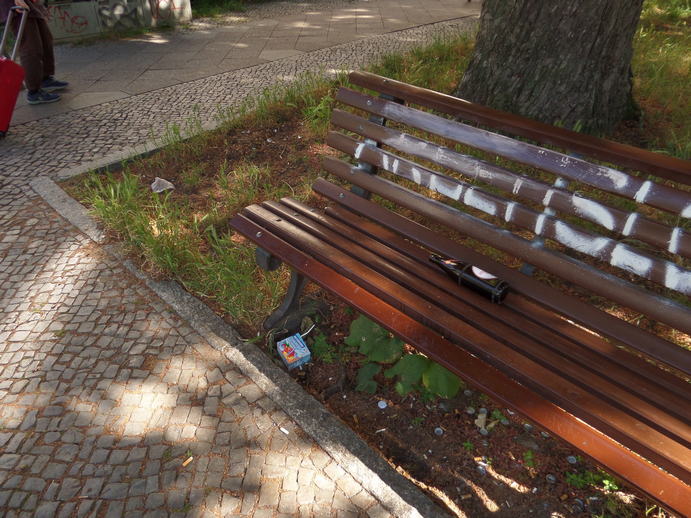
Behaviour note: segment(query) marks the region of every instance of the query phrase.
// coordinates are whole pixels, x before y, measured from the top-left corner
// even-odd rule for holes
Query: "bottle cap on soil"
[[[444,431],[441,427],[437,427],[434,429],[434,433],[439,436],[443,435]]]
[[[463,392],[463,393],[466,397],[470,397],[473,393],[472,390],[466,389]]]
[[[480,413],[478,414],[487,414],[488,412],[486,408],[480,408],[478,412]]]
[[[468,407],[467,406],[466,411],[469,415],[473,415],[475,413],[475,409],[472,407]]]
[[[489,432],[488,431],[486,428],[481,428],[479,431],[481,435],[485,436],[488,435]]]
[[[532,431],[533,427],[530,423],[524,423],[523,428],[528,432]]]
[[[549,474],[545,477],[548,483],[552,484],[556,483],[557,479],[556,478],[553,474]]]
[[[571,464],[576,464],[578,461],[576,457],[571,455],[572,456],[567,456],[567,462]]]
[[[386,402],[382,400],[381,399],[378,403],[378,407],[381,409],[384,409],[388,406]]]

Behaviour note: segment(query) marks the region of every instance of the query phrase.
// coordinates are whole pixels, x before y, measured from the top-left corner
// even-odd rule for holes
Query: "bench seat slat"
[[[560,147],[573,152],[578,152],[597,159],[618,164],[685,184],[691,185],[691,163],[674,157],[607,140],[546,124],[517,115],[476,104],[460,98],[405,83],[366,72],[356,71],[349,74],[349,80],[352,84],[378,92],[449,115],[474,122],[494,129],[530,139],[540,144]]]
[[[330,245],[316,236],[289,222],[266,209],[258,206],[250,206],[244,210],[243,214],[287,242],[306,250],[319,261],[341,273],[380,298],[460,344],[468,350],[514,376],[522,383],[545,395],[582,419],[686,481],[691,471],[691,457],[689,449],[630,415],[560,376],[486,334],[479,328],[455,317],[444,309],[376,271],[356,258]]]
[[[598,365],[602,362],[609,366],[600,370],[606,373],[611,373],[609,365],[613,364],[635,375],[635,383],[627,385],[624,379],[614,380],[627,388],[638,387],[642,383],[651,388],[646,393],[649,400],[657,403],[662,408],[666,407],[682,419],[688,422],[691,411],[691,384],[673,374],[659,369],[659,367],[604,340],[600,337],[577,326],[563,317],[527,298],[522,294],[512,291],[503,302],[503,306],[508,307],[526,321],[535,323],[541,328],[548,329],[554,339],[540,334],[542,343],[562,344],[564,338],[569,347],[587,348],[589,352],[595,355],[593,363]],[[376,219],[370,220],[357,215],[346,208],[337,206],[326,207],[325,213],[333,218],[350,227],[416,261],[420,268],[426,269],[429,264],[429,250],[423,250],[384,227]],[[445,253],[451,249],[455,250],[456,243],[448,241],[444,245],[445,236],[435,236],[438,248],[433,248],[432,252],[443,255],[454,255]],[[641,332],[641,339],[645,340],[647,332]],[[662,389],[664,396],[656,394]],[[294,202],[285,202],[292,207]]]
[[[413,287],[407,280],[415,280],[415,285],[423,287],[416,292],[434,302],[438,298],[434,295],[439,293],[451,302],[445,306],[457,317],[474,324],[496,339],[509,344],[521,344],[518,348],[526,354],[533,350],[532,358],[546,366],[565,373],[572,372],[570,381],[594,390],[599,386],[603,398],[623,402],[633,393],[635,399],[625,402],[623,408],[630,407],[652,426],[677,430],[678,440],[691,447],[691,402],[646,378],[588,348],[583,344],[554,333],[550,328],[528,319],[522,314],[513,310],[511,301],[522,296],[511,293],[502,305],[488,303],[486,299],[464,289],[459,291],[458,285],[427,260],[419,261],[397,251],[388,241],[362,232],[357,225],[351,225],[332,216],[316,212],[294,200],[284,198],[281,203],[265,202],[262,206],[334,246],[338,246],[338,235],[351,241],[342,251],[354,256],[398,282]],[[479,312],[483,324],[473,321],[472,315]],[[378,256],[368,258],[360,249]],[[394,265],[399,271],[387,271],[389,265]],[[614,382],[619,387],[611,387]]]
[[[626,174],[615,169],[590,163],[574,157],[515,140],[461,123],[440,118],[435,115],[382,99],[374,98],[342,87],[337,93],[337,100],[354,107],[385,118],[461,143],[550,172],[558,176],[572,179],[598,188],[604,191],[633,199],[638,202],[688,218],[691,217],[691,203],[687,194],[667,186]]]
[[[512,224],[559,243],[567,247],[668,288],[677,290],[687,295],[691,294],[691,272],[671,262],[639,250],[631,246],[562,221],[558,217],[539,212],[516,202],[510,201],[468,183],[432,170],[373,146],[368,146],[347,136],[332,132],[328,141],[329,145],[344,152],[357,154],[360,161],[370,164],[392,173],[494,217],[502,218]]]
[[[507,231],[434,200],[429,199],[399,185],[365,172],[342,161],[327,157],[323,161],[324,168],[331,173],[352,183],[412,210],[432,220],[511,254],[569,281],[584,287],[609,299],[653,317],[687,333],[691,333],[691,316],[688,309],[670,300],[648,292],[617,277],[595,269],[558,252],[535,247],[528,241]]]
[[[476,179],[512,194],[556,210],[564,214],[574,215],[602,226],[625,237],[635,238],[669,252],[691,257],[691,235],[678,227],[670,227],[635,212],[628,212],[556,187],[488,162],[418,138],[392,128],[375,124],[351,113],[334,109],[331,122],[336,126],[410,155],[439,164],[472,179]],[[326,143],[346,153],[354,155],[359,160],[364,149],[358,142],[353,149],[352,143],[356,141],[340,133],[330,132]]]
[[[633,326],[578,300],[566,297],[560,292],[514,270],[489,260],[487,257],[459,244],[429,233],[427,228],[400,216],[344,190],[323,179],[318,179],[314,185],[315,191],[346,206],[357,213],[375,219],[381,224],[449,257],[455,257],[467,263],[474,264],[494,274],[510,283],[512,288],[537,301],[541,304],[579,323],[587,325],[603,335],[621,342],[627,346],[686,374],[691,376],[691,359],[685,350],[654,335]]]
[[[610,470],[620,474],[624,479],[683,515],[691,513],[691,503],[688,499],[689,486],[670,474],[663,471],[636,455],[632,455],[626,448],[560,409],[552,403],[466,352],[460,349],[394,307],[383,302],[337,272],[268,232],[261,226],[241,215],[236,215],[230,225],[263,248],[281,258],[288,264],[338,296],[409,343],[424,344],[426,352],[430,357],[459,375],[466,381],[500,402],[514,409],[574,446]]]

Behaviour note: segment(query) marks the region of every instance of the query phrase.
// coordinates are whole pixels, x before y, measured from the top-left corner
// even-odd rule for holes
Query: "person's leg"
[[[19,48],[19,53],[21,64],[25,72],[25,84],[29,92],[34,92],[40,89],[43,73],[42,54],[43,50],[41,37],[36,18],[28,17],[25,24],[24,31]]]
[[[70,85],[68,82],[58,80],[53,77],[55,73],[55,65],[53,45],[53,36],[46,21],[42,19],[38,21],[38,27],[41,38],[43,53],[43,59],[42,63],[43,67],[43,72],[41,88],[47,92],[51,92],[63,89]]]
[[[44,77],[43,52],[43,42],[41,33],[40,22],[46,23],[43,20],[32,17],[28,17],[26,21],[22,38],[20,42],[19,51],[20,60],[25,72],[25,83],[27,90],[27,102],[30,104],[38,104],[51,103],[60,100],[60,96],[46,91],[42,89],[42,85]]]
[[[43,71],[42,80],[55,75],[55,65],[53,45],[53,36],[45,19],[37,19],[37,28],[40,35],[42,47],[42,66],[43,64],[42,73]]]

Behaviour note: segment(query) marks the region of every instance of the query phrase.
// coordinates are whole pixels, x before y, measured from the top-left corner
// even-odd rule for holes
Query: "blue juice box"
[[[277,350],[284,363],[289,370],[305,364],[311,360],[311,353],[301,335],[299,333],[280,340],[277,343]]]

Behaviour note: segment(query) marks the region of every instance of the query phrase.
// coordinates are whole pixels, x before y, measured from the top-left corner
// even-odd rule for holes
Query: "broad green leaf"
[[[419,383],[423,374],[429,367],[431,363],[429,359],[419,354],[407,354],[400,359],[394,366],[385,371],[385,377],[390,378],[395,376],[399,376],[400,381],[408,385],[413,385]]]
[[[373,393],[376,391],[377,385],[373,378],[381,370],[381,366],[374,363],[368,363],[359,369],[356,378],[356,390],[369,393]]]
[[[327,340],[325,335],[321,333],[315,337],[312,346],[312,352],[315,358],[317,358],[327,363],[333,363],[335,359],[335,349]]]
[[[423,373],[422,377],[423,385],[433,393],[443,398],[452,398],[457,394],[461,384],[461,380],[454,374],[439,364],[432,362],[427,370]]]
[[[377,383],[373,380],[366,380],[361,382],[356,385],[356,390],[367,393],[372,394],[376,393],[377,387]]]
[[[409,393],[414,389],[413,385],[405,383],[401,381],[399,381],[395,383],[395,389],[398,394],[402,396],[406,396]]]
[[[349,336],[345,340],[346,345],[357,346],[360,353],[366,355],[369,361],[384,363],[389,363],[394,361],[401,356],[404,343],[400,340],[390,335],[390,333],[362,315],[351,323]]]
[[[394,337],[391,337],[386,340],[382,340],[373,347],[367,355],[368,360],[381,363],[390,363],[395,361],[402,356],[404,342]]]
[[[351,323],[349,335],[345,340],[346,344],[353,346],[361,347],[363,343],[370,343],[377,340],[388,338],[388,333],[378,325],[361,314],[360,316]]]

